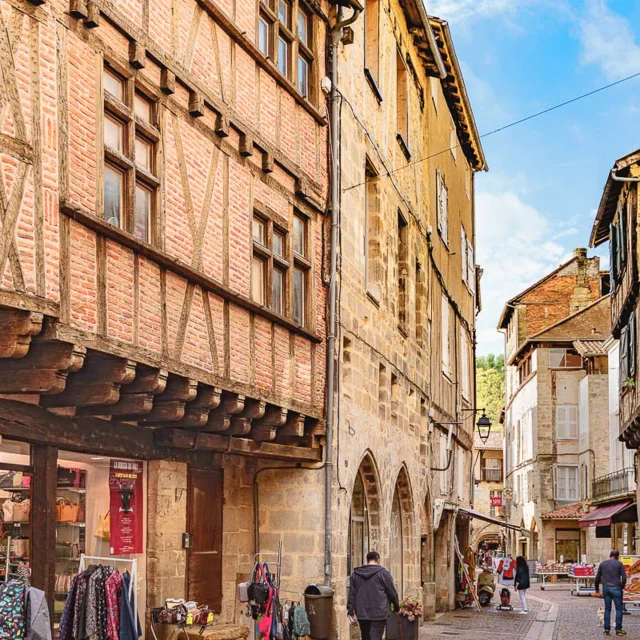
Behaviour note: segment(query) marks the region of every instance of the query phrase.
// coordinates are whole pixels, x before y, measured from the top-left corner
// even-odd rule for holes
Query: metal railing
[[[486,482],[502,482],[502,470],[494,468],[482,468],[482,480]]]
[[[635,492],[635,476],[633,467],[629,467],[624,469],[601,476],[595,479],[592,486],[592,496],[593,500],[600,500],[629,494]]]

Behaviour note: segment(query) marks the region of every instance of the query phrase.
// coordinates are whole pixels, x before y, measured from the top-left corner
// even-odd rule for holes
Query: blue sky
[[[503,338],[495,329],[504,302],[568,258],[575,247],[587,246],[593,219],[609,169],[617,158],[640,147],[640,77],[483,140],[490,172],[476,176],[477,262],[485,269],[482,284],[483,310],[478,323],[478,354],[503,352]],[[535,112],[640,71],[640,0],[424,0],[429,13],[448,20],[480,132],[484,133]],[[598,251],[607,267],[606,249]]]

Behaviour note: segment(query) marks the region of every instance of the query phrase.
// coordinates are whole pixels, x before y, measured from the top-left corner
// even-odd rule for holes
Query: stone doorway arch
[[[389,550],[390,564],[389,568],[393,576],[400,598],[406,596],[407,588],[418,583],[418,577],[415,572],[419,565],[416,549],[416,535],[413,496],[407,468],[403,465],[399,471],[393,491],[391,505]]]

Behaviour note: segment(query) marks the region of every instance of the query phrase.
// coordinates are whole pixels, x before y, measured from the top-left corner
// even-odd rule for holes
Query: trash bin
[[[311,630],[310,637],[319,640],[326,640],[330,638],[331,633],[334,590],[324,585],[313,584],[306,587],[304,592],[305,600],[305,607],[309,621]]]

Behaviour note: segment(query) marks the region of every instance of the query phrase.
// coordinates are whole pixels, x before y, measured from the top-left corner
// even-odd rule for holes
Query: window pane
[[[265,18],[261,16],[259,19],[259,31],[258,42],[259,50],[264,54],[262,55],[268,56],[270,52],[269,39],[269,24]]]
[[[298,58],[298,67],[297,88],[299,93],[304,97],[308,97],[309,77],[309,66],[307,62],[303,57],[299,55]]]
[[[123,189],[123,173],[106,164],[104,178],[104,218],[107,223],[119,227],[121,226],[122,197]]]
[[[272,303],[272,310],[282,315],[283,315],[284,301],[284,272],[279,269],[274,269],[272,276],[273,280]]]
[[[135,114],[144,120],[148,122],[152,122],[152,103],[147,99],[140,94],[136,93],[134,99],[134,110]]]
[[[103,88],[109,93],[123,102],[124,85],[124,81],[110,71],[109,72],[106,68],[103,73]]]
[[[306,221],[298,216],[294,216],[293,224],[294,242],[294,252],[301,256],[306,257]]]
[[[254,256],[252,262],[252,297],[255,302],[264,306],[265,300],[264,292],[265,286],[265,272],[264,268],[265,264],[261,258]]]
[[[278,41],[278,68],[281,74],[288,77],[289,73],[289,44],[286,40],[279,36]]]
[[[136,137],[135,144],[135,161],[138,166],[148,171],[152,170],[151,164],[152,150],[152,144],[138,137]]]
[[[304,324],[305,308],[305,272],[301,269],[295,267],[294,272],[293,312],[294,321],[302,325]]]
[[[135,237],[146,242],[149,242],[149,235],[151,211],[151,192],[140,185],[136,185],[135,200],[134,226],[133,230]]]
[[[104,143],[108,146],[117,151],[122,152],[123,146],[124,125],[121,123],[109,117],[105,117],[104,122]]]
[[[257,218],[253,218],[253,227],[252,234],[254,240],[264,245],[265,245],[265,223],[261,220]]]
[[[276,255],[284,257],[285,238],[284,234],[280,233],[281,232],[274,231],[273,236],[273,251]]]
[[[303,10],[299,10],[298,15],[297,34],[300,41],[307,46],[309,46],[309,19],[307,15]]]
[[[290,6],[288,0],[279,0],[278,7],[278,19],[288,27],[290,26],[289,22],[290,10]]]

